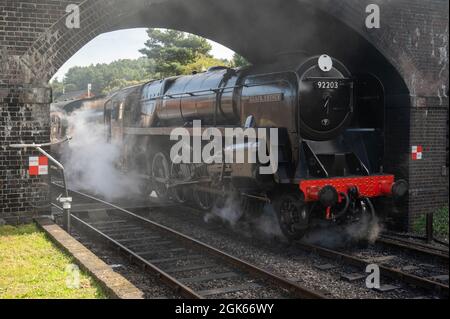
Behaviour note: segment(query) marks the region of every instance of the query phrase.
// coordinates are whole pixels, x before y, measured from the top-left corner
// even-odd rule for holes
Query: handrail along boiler
[[[354,222],[366,215],[373,216],[376,208],[370,199],[384,197],[402,198],[407,192],[408,184],[402,180],[395,181],[394,175],[383,173],[384,129],[384,101],[382,84],[375,78],[367,75],[355,76],[338,60],[326,55],[309,57],[305,55],[299,58],[281,57],[274,63],[238,69],[215,67],[206,72],[154,81],[122,90],[113,95],[105,104],[105,120],[109,139],[122,142],[124,155],[122,164],[124,169],[138,169],[146,181],[144,190],[147,197],[154,190],[159,197],[172,199],[181,202],[192,200],[204,209],[222,205],[231,198],[240,200],[246,217],[257,218],[266,202],[273,202],[283,233],[290,239],[299,239],[317,220],[343,223]],[[170,140],[170,133],[174,127],[191,127],[194,120],[201,120],[204,128],[244,127],[248,119],[257,128],[278,128],[279,142],[278,148],[279,164],[278,171],[272,175],[260,175],[260,164],[249,163],[237,164],[173,164],[170,159],[170,150],[175,142]],[[241,147],[248,148],[252,145],[247,141]]]

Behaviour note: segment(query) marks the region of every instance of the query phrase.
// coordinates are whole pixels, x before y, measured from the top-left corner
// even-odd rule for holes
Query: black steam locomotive
[[[377,79],[368,75],[352,75],[343,63],[327,55],[295,58],[286,55],[275,62],[241,69],[214,67],[205,72],[187,76],[173,77],[121,90],[112,96],[105,104],[105,121],[109,141],[122,144],[123,151],[122,167],[124,171],[137,170],[145,181],[143,190],[146,197],[156,191],[157,197],[180,202],[193,201],[203,209],[208,210],[215,206],[228,205],[228,200],[240,200],[244,218],[258,218],[263,212],[262,206],[270,202],[275,207],[282,231],[289,239],[298,239],[317,221],[337,223],[354,222],[365,216],[376,214],[372,198],[392,197],[400,198],[406,194],[409,185],[403,180],[395,182],[394,176],[383,172],[384,130],[384,104],[383,87]],[[174,163],[169,156],[175,142],[169,138],[174,127],[183,127],[192,132],[192,122],[202,120],[202,133],[209,128],[216,128],[222,131],[228,128],[277,128],[279,142],[276,150],[278,158],[278,170],[270,175],[261,175],[260,170],[261,164],[248,162],[211,164],[199,163]],[[248,138],[235,148],[251,149],[254,145]],[[187,144],[188,152],[195,151]],[[271,138],[268,132],[267,144]]]

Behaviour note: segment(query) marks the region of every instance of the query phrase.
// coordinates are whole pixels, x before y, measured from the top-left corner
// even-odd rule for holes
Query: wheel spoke
[[[152,174],[152,178],[156,193],[157,193],[158,197],[163,198],[167,197],[168,189],[167,185],[170,180],[169,171],[169,167],[167,157],[162,153],[158,153],[153,157]]]
[[[305,210],[305,204],[300,196],[293,194],[282,195],[277,201],[279,202],[277,213],[281,230],[288,239],[293,240],[300,239],[304,234],[307,228],[308,224],[308,214],[304,214],[305,217],[302,216]]]

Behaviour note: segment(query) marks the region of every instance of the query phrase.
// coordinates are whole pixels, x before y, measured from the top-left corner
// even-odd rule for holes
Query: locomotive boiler
[[[401,199],[408,191],[408,184],[402,180],[395,181],[394,175],[383,173],[384,129],[384,97],[381,82],[369,75],[353,75],[341,61],[327,55],[311,56],[295,54],[279,57],[276,62],[239,69],[213,67],[206,72],[154,81],[117,92],[105,104],[105,120],[109,141],[121,143],[123,150],[122,169],[126,170],[138,170],[144,182],[143,191],[146,197],[155,192],[161,198],[180,202],[193,201],[203,209],[226,205],[228,200],[240,200],[244,219],[258,218],[263,212],[262,206],[271,202],[276,211],[281,229],[288,239],[299,239],[317,222],[340,223],[354,222],[366,216],[373,217],[375,212],[374,198],[392,197]],[[194,134],[188,138],[195,139],[192,123],[201,119],[201,133],[213,127],[221,132],[229,128],[277,129],[278,141],[275,151],[278,158],[278,168],[272,175],[261,174],[259,169],[263,164],[246,161],[242,163],[180,163],[170,156],[172,148],[176,142],[170,139],[172,130],[178,127],[185,128]],[[247,137],[232,149],[243,148],[250,151],[255,144]],[[186,147],[193,158],[195,151],[188,142]],[[268,132],[266,143],[270,142],[271,136]],[[223,147],[223,154],[227,153],[227,147]]]

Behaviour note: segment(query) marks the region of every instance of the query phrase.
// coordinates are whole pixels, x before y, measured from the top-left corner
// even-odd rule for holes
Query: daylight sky
[[[99,63],[109,63],[119,59],[135,59],[144,56],[137,50],[144,48],[144,44],[148,37],[145,29],[130,29],[128,30],[122,30],[103,34],[97,37],[86,45],[64,64],[54,76],[61,80],[69,69],[74,66],[86,66]],[[212,53],[214,57],[230,59],[234,55],[232,51],[221,45],[211,41],[213,48]]]

